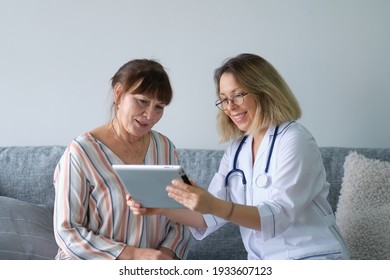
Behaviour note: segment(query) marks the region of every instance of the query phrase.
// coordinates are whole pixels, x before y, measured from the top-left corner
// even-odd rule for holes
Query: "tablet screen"
[[[184,208],[184,206],[174,200],[169,198],[165,189],[167,185],[169,185],[173,179],[181,179],[189,184],[188,179],[182,167],[178,165],[113,165],[113,168],[118,175],[127,192],[132,195],[133,199],[141,203],[142,207],[149,208]]]

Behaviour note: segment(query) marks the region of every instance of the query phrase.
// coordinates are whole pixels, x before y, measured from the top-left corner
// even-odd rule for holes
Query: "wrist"
[[[176,255],[175,252],[170,249],[166,247],[160,247],[160,251],[167,255],[173,259],[177,256]]]
[[[213,209],[214,211],[210,214],[213,214],[225,220],[229,220],[231,218],[234,211],[234,207],[235,207],[234,203],[229,201],[223,200],[219,200],[218,203],[214,203],[213,205]]]
[[[225,219],[226,220],[230,220],[231,217],[233,213],[235,204],[232,202],[230,202],[230,208],[228,213]]]
[[[136,248],[132,246],[126,245],[125,245],[122,251],[117,258],[119,260],[125,260],[134,259],[135,254],[135,250]]]

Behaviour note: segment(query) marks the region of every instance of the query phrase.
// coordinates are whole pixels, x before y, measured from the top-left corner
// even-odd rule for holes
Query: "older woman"
[[[163,116],[165,107],[172,101],[172,90],[168,75],[162,66],[157,61],[142,59],[130,61],[122,66],[112,78],[114,118],[107,123],[75,138],[67,148],[57,166],[54,175],[54,183],[56,192],[54,218],[55,237],[59,247],[56,259],[171,259],[182,258],[186,256],[190,233],[187,228],[163,216],[157,215],[141,217],[134,216],[127,207],[124,187],[112,168],[112,164],[178,164],[177,152],[172,142],[165,136],[151,129]]]

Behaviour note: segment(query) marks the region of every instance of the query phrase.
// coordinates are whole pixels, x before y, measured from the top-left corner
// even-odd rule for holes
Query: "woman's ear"
[[[114,93],[114,98],[115,108],[117,109],[119,105],[120,101],[123,91],[123,86],[119,83],[117,83],[114,87],[113,91]]]

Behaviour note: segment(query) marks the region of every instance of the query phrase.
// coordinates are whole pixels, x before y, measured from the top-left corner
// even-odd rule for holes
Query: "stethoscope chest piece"
[[[262,188],[266,188],[270,186],[271,184],[271,179],[269,175],[266,173],[264,172],[258,176],[255,181],[257,187]]]

